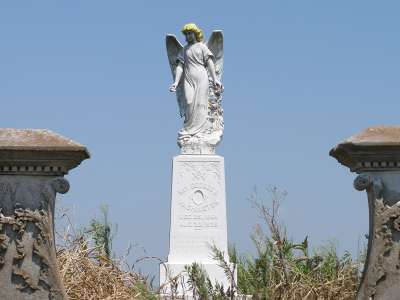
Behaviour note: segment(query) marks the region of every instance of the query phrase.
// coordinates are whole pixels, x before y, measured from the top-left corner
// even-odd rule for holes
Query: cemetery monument
[[[223,112],[221,105],[223,87],[221,80],[223,69],[223,36],[222,31],[214,31],[205,43],[202,30],[193,23],[189,23],[182,28],[187,44],[183,47],[174,35],[166,35],[166,41],[167,53],[173,77],[173,83],[170,87],[170,91],[176,94],[180,116],[184,118],[183,128],[178,132],[177,142],[181,150],[181,154],[173,158],[172,173],[172,186],[170,240],[168,260],[165,264],[160,264],[160,285],[166,284],[170,278],[177,275],[184,270],[184,266],[196,262],[202,265],[213,283],[218,280],[226,289],[230,285],[224,271],[212,257],[210,246],[214,245],[225,254],[225,258],[229,263],[228,254],[225,186],[224,158],[215,154],[215,148],[222,139],[224,127]]]

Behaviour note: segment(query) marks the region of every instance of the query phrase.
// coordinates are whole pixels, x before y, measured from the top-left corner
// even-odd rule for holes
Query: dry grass
[[[89,249],[86,241],[81,239],[73,242],[68,248],[64,248],[58,251],[57,255],[60,271],[68,297],[72,300],[89,300],[100,299],[105,300],[118,299],[122,300],[141,299],[141,295],[139,290],[137,290],[137,284],[142,280],[138,274],[122,271],[120,267],[114,262],[103,256],[99,256],[95,249]]]
[[[356,293],[360,278],[359,269],[363,259],[353,260],[350,254],[346,253],[341,256],[337,255],[335,245],[330,244],[310,256],[307,237],[302,243],[294,243],[288,239],[285,227],[279,222],[278,214],[281,196],[275,188],[272,192],[272,207],[267,207],[258,197],[254,197],[250,200],[259,213],[264,226],[257,226],[252,238],[258,253],[254,256],[239,256],[233,248],[230,254],[231,262],[236,263],[238,282],[229,288],[235,293],[220,293],[218,288],[209,287],[203,279],[193,283],[198,287],[205,287],[204,295],[197,299],[208,300],[223,300],[230,299],[233,294],[252,295],[253,300],[346,300],[355,299]],[[85,235],[69,234],[72,226],[69,221],[68,228],[62,236],[58,235],[63,244],[58,249],[57,255],[60,271],[68,297],[72,300],[123,300],[138,299],[143,300],[158,299],[155,292],[150,291],[146,283],[146,279],[137,273],[124,271],[121,263],[125,260],[118,261],[108,258],[101,249],[93,244],[93,235]],[[219,259],[223,265],[224,255],[221,254]]]
[[[313,262],[310,258],[302,260],[284,255],[279,260],[279,248],[269,250],[264,260],[261,255],[256,258],[237,258],[239,281],[239,293],[253,294],[253,299],[290,300],[347,300],[354,299],[359,279],[357,264],[352,262],[350,257],[346,260],[341,261],[329,250],[321,256],[321,261]],[[120,264],[101,255],[96,248],[89,248],[87,241],[82,238],[69,243],[68,247],[61,248],[57,253],[60,271],[68,297],[72,300],[107,300],[156,299],[155,295],[147,289],[144,279],[136,273],[123,271]],[[229,297],[221,297],[220,299],[229,299]]]
[[[322,278],[319,276],[314,276],[311,274],[306,275],[302,274],[297,276],[293,276],[287,284],[283,281],[271,287],[268,299],[285,300],[283,299],[292,300],[304,300],[302,299],[311,300],[350,300],[355,299],[357,286],[358,286],[358,279],[355,273],[356,269],[349,265],[339,270],[335,277],[330,279],[326,278]],[[264,299],[261,296],[260,299]]]

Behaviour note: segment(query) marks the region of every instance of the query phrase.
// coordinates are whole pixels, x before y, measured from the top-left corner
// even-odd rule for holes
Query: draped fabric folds
[[[194,44],[185,46],[178,55],[177,60],[183,64],[184,74],[183,85],[185,113],[185,119],[183,128],[179,131],[179,138],[183,138],[193,136],[206,130],[209,125],[208,118],[209,79],[206,67],[208,59],[213,59],[213,55],[206,45],[200,42]]]

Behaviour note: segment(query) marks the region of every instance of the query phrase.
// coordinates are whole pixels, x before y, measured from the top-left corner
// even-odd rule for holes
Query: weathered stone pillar
[[[354,187],[358,190],[366,190],[368,195],[369,211],[369,230],[368,251],[361,283],[358,292],[357,299],[396,300],[400,299],[400,127],[388,127],[383,126],[369,128],[358,134],[351,137],[338,145],[330,151],[330,155],[334,157],[345,166],[349,167],[351,171],[359,174],[354,181]]]
[[[81,161],[89,157],[89,153],[85,147],[48,130],[14,129],[0,129],[0,299],[26,300],[53,299],[67,299],[57,267],[54,234],[54,209],[56,193],[66,193],[69,188],[69,182],[62,177],[71,169],[79,165]]]

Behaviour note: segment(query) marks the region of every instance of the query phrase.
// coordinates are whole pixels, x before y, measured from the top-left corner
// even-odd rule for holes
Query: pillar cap
[[[48,175],[57,176],[67,174],[69,170],[76,167],[85,159],[89,158],[90,155],[86,147],[70,139],[66,138],[47,129],[22,129],[0,128],[0,174],[35,175]]]
[[[400,169],[400,126],[376,126],[368,128],[357,134],[345,140],[330,150],[330,156],[334,157],[342,164],[350,168],[351,171],[359,173],[365,171],[376,171],[392,169]]]

